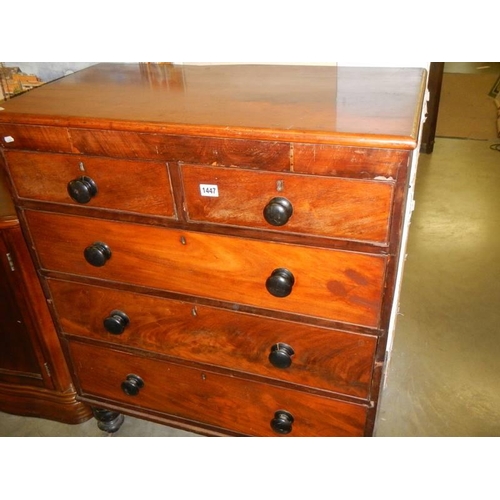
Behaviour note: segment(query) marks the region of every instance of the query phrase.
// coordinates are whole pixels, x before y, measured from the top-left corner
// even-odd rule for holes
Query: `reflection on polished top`
[[[72,126],[95,128],[105,125],[110,129],[230,137],[241,136],[275,140],[334,142],[349,145],[365,145],[411,149],[416,146],[422,97],[425,87],[425,69],[260,65],[210,65],[206,66],[129,64],[104,64],[96,65],[21,95],[1,105],[0,122],[16,121],[28,124]]]

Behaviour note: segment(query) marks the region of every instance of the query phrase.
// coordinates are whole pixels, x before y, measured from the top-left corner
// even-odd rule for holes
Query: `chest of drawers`
[[[361,436],[373,433],[400,278],[425,88],[425,70],[404,69],[260,66],[166,66],[99,64],[10,100],[0,112],[0,134],[5,168],[11,183],[18,212],[81,401],[90,404],[103,429],[117,431],[124,413],[209,435],[287,436]]]

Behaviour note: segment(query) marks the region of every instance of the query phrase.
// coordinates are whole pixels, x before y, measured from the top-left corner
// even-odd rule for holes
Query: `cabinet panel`
[[[9,381],[14,379],[18,382],[43,387],[44,383],[40,363],[37,357],[33,343],[34,341],[30,334],[25,320],[26,314],[22,312],[19,303],[20,297],[16,297],[14,281],[18,275],[12,276],[14,272],[11,268],[14,256],[11,255],[4,242],[2,234],[0,233],[0,355],[0,380]]]
[[[90,408],[76,400],[76,394],[50,313],[18,222],[11,214],[2,219],[0,211],[0,411],[21,415],[27,415],[49,419],[71,424],[83,422],[91,417]],[[0,199],[3,193],[2,175],[0,175]]]

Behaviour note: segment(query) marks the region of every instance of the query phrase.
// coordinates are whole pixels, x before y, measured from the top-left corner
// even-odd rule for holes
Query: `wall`
[[[89,66],[97,63],[94,62],[3,62],[4,66],[9,67],[19,67],[23,73],[37,75],[42,81],[47,82],[56,79]]]
[[[427,62],[419,60],[405,60],[384,62],[382,61],[344,61],[331,62],[247,62],[249,61],[241,62],[188,62],[174,63],[176,64],[199,65],[239,64],[276,64],[299,65],[317,65],[340,66],[375,67],[393,67],[395,68],[400,67],[423,68],[428,69],[431,62]]]

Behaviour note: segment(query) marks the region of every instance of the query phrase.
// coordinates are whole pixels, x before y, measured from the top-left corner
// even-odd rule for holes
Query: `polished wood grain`
[[[367,179],[378,179],[393,180],[397,177],[399,169],[408,163],[409,159],[408,151],[393,149],[372,149],[357,147],[345,147],[336,145],[314,144],[296,144],[292,146],[293,171],[297,173],[303,173],[319,175],[329,175]]]
[[[97,158],[77,155],[65,155],[7,151],[6,156],[10,172],[19,197],[28,199],[81,206],[69,196],[67,186],[69,182],[82,176],[87,176],[93,179],[97,187],[97,194],[87,203],[82,206],[162,216],[171,218],[175,216],[175,211],[168,169],[164,162],[144,162]]]
[[[153,86],[138,64],[99,64],[48,84],[6,102],[0,114],[0,121],[6,123],[14,120],[33,125],[53,125],[130,130],[219,137],[240,137],[301,142],[315,142],[413,149],[417,140],[419,112],[425,83],[425,71],[420,69],[250,65],[199,66],[173,65],[165,78],[165,86]]]
[[[12,123],[2,123],[0,118],[0,143],[4,149],[41,151],[54,152],[74,152],[67,129],[50,126],[29,126]]]
[[[250,436],[276,436],[269,423],[277,410],[288,410],[294,417],[293,429],[289,436],[363,436],[367,407],[342,402],[327,398],[264,384],[235,377],[229,377],[206,370],[202,370],[146,358],[112,350],[105,350],[81,343],[70,342],[70,350],[80,389],[84,397],[97,397],[114,402],[132,406],[146,415],[148,410],[152,410],[202,423],[219,427]],[[144,386],[137,396],[125,395],[120,386],[129,374],[139,375],[144,381]]]
[[[336,392],[367,399],[369,395],[374,352],[377,341],[374,337],[346,333],[324,328],[316,328],[297,323],[274,320],[178,301],[163,299],[157,297],[50,279],[49,285],[62,332],[67,335],[103,341],[190,361],[194,361],[227,368],[232,370],[290,382],[294,384]],[[285,343],[292,346],[295,353],[292,357],[292,365],[286,369],[275,368],[269,361],[270,348],[277,343]],[[131,322],[121,334],[111,334],[104,327],[103,322],[115,309],[126,313]]]
[[[409,151],[394,149],[354,147],[326,144],[313,144],[241,139],[234,139],[152,133],[141,133],[125,131],[27,126],[0,123],[0,137],[8,136],[15,140],[2,145],[7,151],[26,150],[45,152],[59,152],[129,159],[141,159],[238,167],[266,170],[370,179],[384,178],[395,179],[398,169],[409,161]]]
[[[86,154],[109,156],[120,158],[157,159],[172,162],[190,162],[231,166],[236,165],[243,167],[282,171],[290,170],[290,144],[273,141],[263,141],[175,135],[138,133],[108,130],[70,129],[68,132],[71,138],[73,150]]]
[[[235,175],[234,169],[210,168],[185,164],[182,168],[182,176],[188,220],[212,223],[258,228],[276,231],[302,233],[336,238],[383,243],[387,242],[393,183],[288,174],[275,174],[264,172],[240,171]],[[283,226],[273,226],[266,221],[263,215],[264,208],[275,197],[284,197],[293,205],[293,213],[289,221]],[[218,186],[218,197],[205,197],[200,190],[201,184]]]
[[[32,384],[27,385],[21,384],[4,383],[0,382],[0,411],[21,416],[41,418],[71,425],[80,424],[89,420],[93,416],[89,406],[81,401],[76,399],[76,394],[73,385],[65,392],[56,391],[36,386]]]
[[[113,222],[38,212],[26,211],[26,216],[43,269],[168,290],[184,294],[212,298],[280,311],[284,311],[375,327],[379,324],[386,263],[386,258],[379,256],[242,239],[223,236]],[[273,271],[279,268],[288,268],[294,275],[296,281],[291,294],[285,298],[274,297],[266,290],[265,283]],[[83,256],[84,249],[95,242],[105,242],[112,251],[112,258],[102,267],[95,267],[87,263]]]

